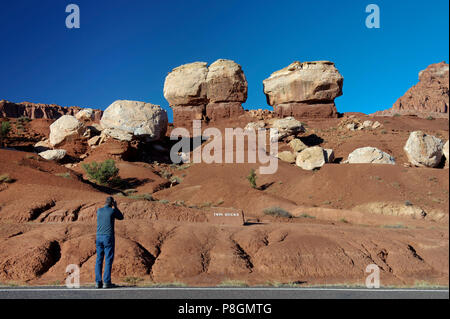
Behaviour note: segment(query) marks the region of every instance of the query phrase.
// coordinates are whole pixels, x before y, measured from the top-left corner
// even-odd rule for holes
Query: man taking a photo
[[[114,227],[115,219],[119,220],[123,220],[124,216],[117,207],[117,204],[113,197],[108,197],[106,200],[105,206],[97,210],[97,224],[96,247],[97,256],[96,260],[95,273],[96,288],[112,288],[116,285],[111,284],[111,272],[114,255],[115,242]],[[102,281],[102,277],[103,259],[105,258],[105,267]]]

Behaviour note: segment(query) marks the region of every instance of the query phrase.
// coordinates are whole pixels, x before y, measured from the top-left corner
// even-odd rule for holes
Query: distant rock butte
[[[392,108],[372,114],[374,116],[392,116],[397,114],[402,115],[415,115],[421,117],[427,117],[431,116],[437,118],[449,117],[449,64],[443,62],[432,64],[419,73],[419,82],[408,90],[404,95],[396,101]]]
[[[5,117],[12,118],[27,117],[31,119],[37,119],[41,118],[46,119],[57,119],[64,115],[75,115],[85,108],[77,107],[78,106],[65,107],[53,104],[45,104],[26,102],[17,103],[11,102],[4,100],[0,100],[0,116]],[[98,110],[93,110],[93,121],[99,121],[104,111]]]
[[[305,117],[314,117],[318,118],[337,117],[338,113],[333,99],[342,95],[343,78],[332,62],[328,61],[300,62],[297,61],[284,68],[271,74],[271,76],[263,81],[264,90],[268,104],[274,107],[275,114],[279,117],[293,116],[298,119]]]

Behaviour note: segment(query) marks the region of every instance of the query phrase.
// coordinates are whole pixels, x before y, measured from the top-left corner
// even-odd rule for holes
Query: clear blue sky
[[[357,111],[369,113],[390,107],[410,87],[418,81],[418,72],[430,64],[449,60],[449,6],[447,0],[339,0],[294,1],[238,0],[152,0],[0,0],[0,98],[16,102],[27,101],[70,106],[74,105],[104,109],[118,98],[150,102],[165,107],[172,119],[172,113],[163,95],[163,83],[168,71],[179,65],[196,61],[212,62],[219,58],[231,59],[242,65],[249,84],[249,93],[245,108],[270,108],[263,93],[262,81],[273,72],[295,61],[332,60],[344,78],[344,95],[335,101],[340,112]],[[381,29],[369,29],[365,27],[366,5],[376,3],[381,9]],[[67,29],[65,6],[71,3],[79,4],[81,12],[81,29]]]

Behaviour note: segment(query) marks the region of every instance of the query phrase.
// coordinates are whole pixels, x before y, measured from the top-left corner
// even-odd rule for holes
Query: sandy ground
[[[318,171],[306,171],[292,164],[280,162],[276,175],[257,175],[257,189],[251,188],[246,178],[252,168],[258,169],[259,164],[211,164],[199,163],[176,165],[114,155],[123,145],[112,142],[87,151],[85,159],[68,168],[60,164],[43,160],[32,151],[32,145],[48,135],[49,120],[31,120],[21,132],[14,130],[7,142],[9,149],[0,149],[0,175],[8,175],[12,182],[0,184],[0,283],[34,285],[63,283],[67,275],[65,271],[67,264],[80,265],[82,283],[94,282],[95,248],[95,213],[109,194],[114,194],[126,219],[116,224],[116,255],[113,270],[113,281],[129,283],[182,283],[194,286],[214,286],[227,281],[238,281],[253,285],[295,284],[302,286],[324,284],[364,284],[368,264],[376,264],[381,268],[381,285],[448,285],[449,253],[448,210],[449,168],[420,168],[403,166],[407,161],[403,147],[411,131],[422,130],[444,140],[448,139],[448,119],[429,120],[411,117],[372,118],[357,113],[359,119],[378,120],[383,126],[376,130],[350,131],[338,128],[341,119],[305,120],[307,131],[299,136],[305,143],[334,149],[336,161],[325,165]],[[128,189],[100,187],[88,181],[81,166],[85,163],[114,157]],[[397,165],[339,164],[354,149],[364,146],[376,147],[395,156]],[[208,218],[215,207],[228,207],[243,210],[246,225],[212,223]],[[264,214],[264,208],[280,207],[290,212],[295,218],[272,217]],[[222,132],[225,127],[243,127],[252,119],[246,116],[234,121],[215,124]],[[70,144],[80,152],[84,149],[76,142]],[[280,143],[279,150],[289,149],[285,143]],[[159,156],[153,148],[148,154]],[[178,183],[171,182],[175,176]]]

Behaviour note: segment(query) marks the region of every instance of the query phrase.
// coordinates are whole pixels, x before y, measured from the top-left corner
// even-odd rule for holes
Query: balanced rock
[[[394,157],[374,147],[362,147],[364,148],[359,148],[350,153],[346,162],[344,163],[357,164],[369,163],[376,164],[390,164],[394,165],[395,161]]]
[[[101,120],[101,124],[104,129],[103,133],[116,139],[127,141],[131,140],[134,136],[143,138],[149,141],[153,141],[158,140],[165,136],[168,124],[168,119],[166,111],[159,106],[148,103],[136,101],[118,100],[111,104],[104,112]]]
[[[279,152],[276,157],[285,162],[290,163],[295,163],[296,161],[296,154],[293,153],[289,151],[282,151],[284,152]]]
[[[306,149],[297,154],[296,161],[296,165],[300,167],[305,170],[311,170],[322,167],[326,162],[326,156],[323,148],[318,146],[314,146]]]
[[[306,117],[337,117],[337,111],[334,103],[334,99],[342,94],[343,78],[332,62],[326,61],[318,61],[314,62],[294,62],[287,67],[271,74],[271,76],[263,81],[264,90],[268,104],[274,107],[274,111],[279,117],[292,116],[297,118]]]
[[[62,149],[56,149],[54,150],[49,150],[42,152],[38,153],[38,155],[47,160],[52,160],[57,161],[63,159],[66,155],[67,154],[66,150]]]
[[[416,166],[425,167],[435,167],[439,165],[441,161],[443,155],[443,151],[444,145],[443,141],[436,137],[431,135],[428,135],[421,131],[415,131],[410,133],[410,135],[404,147],[404,150],[407,156],[410,163]]]
[[[71,115],[65,115],[60,117],[60,118],[50,125],[50,132],[49,141],[52,146],[56,146],[62,143],[67,137],[77,135],[81,136],[84,132],[85,128],[84,124]]]
[[[167,75],[164,85],[164,96],[169,103],[174,113],[174,122],[175,126],[188,126],[192,125],[192,120],[217,120],[223,118],[231,118],[244,113],[241,103],[245,102],[247,98],[247,81],[240,65],[230,60],[219,59],[213,63],[208,67],[206,62],[196,62],[180,66],[174,69]]]

